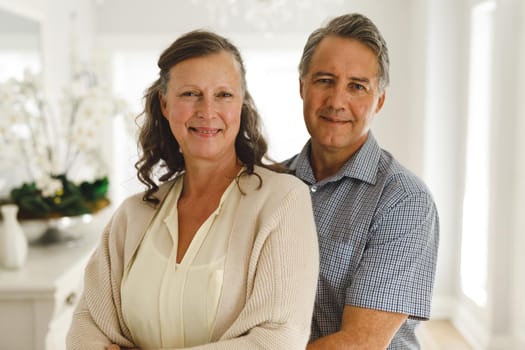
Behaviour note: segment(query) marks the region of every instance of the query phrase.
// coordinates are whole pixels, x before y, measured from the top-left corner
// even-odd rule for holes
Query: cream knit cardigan
[[[240,177],[239,184],[243,192],[228,245],[222,294],[219,301],[216,323],[212,333],[212,343],[190,348],[195,349],[239,349],[304,350],[308,340],[319,266],[318,244],[308,187],[291,175],[279,174],[256,166],[255,171],[261,177],[262,185],[260,189],[258,177],[245,175]],[[134,347],[130,333],[122,317],[120,290],[123,272],[135,253],[156,210],[141,200],[143,194],[138,194],[127,199],[118,209],[104,230],[101,241],[85,269],[84,290],[74,313],[72,324],[67,337],[67,350],[101,350],[111,343],[120,344],[123,348]],[[163,199],[171,187],[170,183],[162,185],[157,195],[159,199]]]

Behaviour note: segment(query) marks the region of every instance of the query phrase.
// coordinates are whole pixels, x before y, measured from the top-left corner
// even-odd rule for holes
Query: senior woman
[[[119,207],[104,231],[100,244],[86,267],[84,292],[75,311],[67,340],[67,349],[185,349],[304,349],[308,340],[318,272],[318,248],[310,197],[306,186],[291,175],[276,173],[262,163],[267,147],[259,129],[259,116],[246,87],[245,71],[239,50],[226,39],[208,31],[192,31],[180,37],[162,53],[158,61],[159,77],[147,91],[144,120],[140,134],[141,158],[137,163],[138,177],[148,187],[144,193],[130,197]]]

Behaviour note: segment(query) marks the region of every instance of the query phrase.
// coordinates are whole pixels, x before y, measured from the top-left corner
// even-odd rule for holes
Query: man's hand
[[[340,331],[318,339],[307,346],[307,350],[335,350],[342,349],[346,350],[357,349],[363,350],[364,349],[385,349],[390,343],[394,335],[403,323],[407,319],[408,315],[356,307],[352,306],[346,306],[343,313],[342,323]]]

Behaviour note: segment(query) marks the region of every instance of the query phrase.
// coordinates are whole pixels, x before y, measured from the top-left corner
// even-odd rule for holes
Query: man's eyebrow
[[[352,77],[348,78],[349,81],[366,83],[370,83],[371,81],[371,79],[364,77]]]
[[[312,75],[315,79],[317,77],[324,76],[335,77],[335,74],[327,72],[320,71],[318,72],[317,72]]]
[[[328,77],[335,78],[336,76],[335,74],[328,72],[320,71],[312,74],[313,79],[314,78],[323,77]],[[352,76],[347,79],[347,80],[353,82],[370,83],[371,81],[371,79],[364,77],[358,77]]]

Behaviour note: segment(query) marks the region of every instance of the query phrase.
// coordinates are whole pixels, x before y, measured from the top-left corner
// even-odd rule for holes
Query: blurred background
[[[475,349],[525,349],[525,257],[522,251],[525,246],[525,138],[525,109],[521,99],[525,97],[525,3],[521,0],[305,0],[297,2],[282,0],[160,0],[138,1],[114,0],[0,0],[0,83],[13,77],[22,78],[27,71],[42,74],[42,88],[48,101],[57,101],[78,67],[89,67],[110,89],[112,94],[125,100],[130,112],[127,116],[106,119],[100,132],[104,161],[109,170],[111,198],[116,205],[125,197],[141,189],[134,172],[137,149],[129,117],[141,113],[143,92],[157,76],[156,60],[163,49],[182,33],[198,28],[211,29],[229,38],[241,49],[248,71],[248,86],[263,117],[264,131],[270,143],[269,155],[276,160],[283,160],[299,152],[308,138],[303,122],[297,68],[303,46],[309,33],[332,17],[349,12],[360,12],[371,18],[383,33],[389,47],[391,62],[391,79],[384,108],[374,122],[373,131],[380,144],[427,183],[435,196],[441,219],[441,242],[433,310],[434,318],[450,320]],[[0,197],[24,179],[24,170],[4,162],[0,167]],[[8,149],[0,144],[0,153]]]

